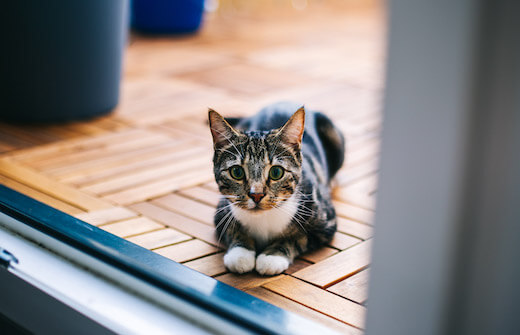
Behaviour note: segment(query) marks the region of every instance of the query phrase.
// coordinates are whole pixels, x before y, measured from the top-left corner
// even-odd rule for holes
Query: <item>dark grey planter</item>
[[[127,22],[128,0],[24,0],[6,2],[2,7],[3,42],[1,67],[0,118],[4,120],[23,122],[56,122],[85,119],[109,113],[118,103],[123,49],[127,34]]]

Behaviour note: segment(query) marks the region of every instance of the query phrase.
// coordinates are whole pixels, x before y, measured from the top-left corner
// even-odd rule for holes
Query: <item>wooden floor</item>
[[[295,9],[286,1],[222,1],[219,11],[207,15],[202,31],[195,36],[153,38],[132,35],[126,54],[121,103],[110,116],[90,121],[48,126],[20,126],[0,124],[0,182],[74,216],[267,301],[315,320],[347,334],[361,334],[364,326],[375,192],[377,184],[377,167],[381,116],[380,111],[385,35],[384,13],[380,5],[371,1],[291,1],[298,6],[308,5],[305,9]],[[293,100],[304,103],[307,107],[324,111],[339,125],[348,139],[346,163],[335,181],[334,200],[339,217],[338,231],[332,243],[316,252],[301,256],[282,276],[262,277],[256,274],[236,275],[228,272],[222,262],[223,250],[217,245],[212,219],[219,196],[211,169],[212,144],[206,122],[208,106],[226,115],[250,115],[266,104],[280,100]]]

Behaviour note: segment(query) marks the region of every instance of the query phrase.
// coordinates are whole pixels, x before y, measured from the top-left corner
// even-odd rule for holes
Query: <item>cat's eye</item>
[[[282,167],[278,166],[272,166],[269,172],[269,178],[273,180],[278,180],[282,178],[284,174],[284,170]]]
[[[229,171],[230,175],[235,179],[240,180],[244,178],[245,177],[245,173],[243,168],[237,165],[233,166],[229,169]]]

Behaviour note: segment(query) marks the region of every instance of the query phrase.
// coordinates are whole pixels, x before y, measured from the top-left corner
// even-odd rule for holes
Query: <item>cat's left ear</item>
[[[239,135],[235,129],[218,113],[212,109],[209,109],[208,114],[210,127],[213,139],[214,147],[217,148],[222,146],[226,143],[230,142],[232,138]]]
[[[303,106],[296,111],[280,130],[279,134],[285,143],[300,147],[304,130],[305,116],[305,110]]]

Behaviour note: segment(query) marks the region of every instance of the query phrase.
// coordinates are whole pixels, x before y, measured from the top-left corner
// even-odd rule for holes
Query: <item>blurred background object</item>
[[[23,122],[56,122],[89,118],[107,113],[118,104],[122,62],[122,56],[127,27],[127,0],[100,0],[78,1],[56,0],[45,0],[9,1],[4,8],[3,23],[9,32],[3,35],[3,46],[1,68],[3,87],[0,94],[0,118],[4,120]]]
[[[141,32],[170,34],[181,33],[188,33],[197,31],[200,25],[204,8],[204,0],[133,0],[131,3],[131,24],[133,28]]]

